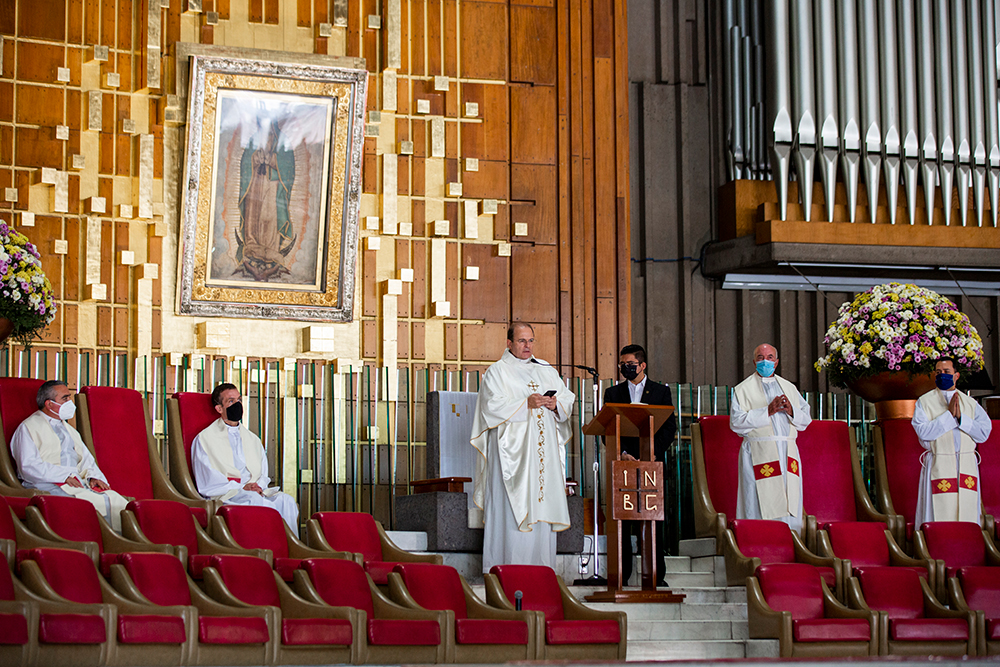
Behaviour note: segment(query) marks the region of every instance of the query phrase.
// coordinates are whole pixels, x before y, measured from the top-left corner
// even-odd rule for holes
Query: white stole
[[[242,481],[242,470],[236,468],[227,425],[221,417],[198,434],[198,438],[212,467],[231,480]],[[239,430],[246,467],[250,474],[250,482],[257,482],[261,474],[264,449],[260,439],[240,423]],[[233,490],[213,499],[225,501],[238,493],[240,489]]]
[[[769,419],[765,426],[752,430],[743,440],[749,445],[761,515],[762,519],[779,519],[786,516],[796,516],[801,503],[801,461],[796,441],[797,431],[789,424],[790,435],[784,436],[776,435]],[[754,373],[733,389],[741,408],[747,411],[764,407],[769,404],[760,376]],[[775,379],[795,410],[800,408],[801,397],[794,385],[783,378],[775,375]],[[787,441],[787,461],[781,461],[778,452],[777,441]],[[783,480],[783,469],[786,473]]]
[[[956,456],[953,431],[948,431],[931,443],[930,488],[935,520],[950,520],[979,522],[978,468],[976,462],[976,444],[968,434],[959,430],[960,449]],[[918,399],[922,408],[931,421],[937,418],[949,410],[943,391],[936,389],[926,393]],[[964,393],[958,392],[961,414],[972,421],[976,411],[975,401]]]

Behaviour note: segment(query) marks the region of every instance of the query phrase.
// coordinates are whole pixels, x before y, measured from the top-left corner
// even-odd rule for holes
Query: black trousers
[[[623,521],[621,538],[622,546],[622,569],[623,585],[627,585],[632,574],[633,564],[633,553],[631,535],[636,535],[641,555],[642,534],[642,521]],[[666,549],[665,521],[655,521],[654,526],[656,545],[656,553],[654,558],[657,570],[656,577],[656,585],[662,585],[664,580]],[[634,585],[641,586],[641,561],[640,563],[640,572]]]

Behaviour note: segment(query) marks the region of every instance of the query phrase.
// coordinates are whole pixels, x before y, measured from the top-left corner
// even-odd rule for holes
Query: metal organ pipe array
[[[812,218],[813,182],[821,181],[826,220],[833,220],[836,187],[840,182],[845,190],[849,221],[874,223],[882,187],[890,224],[915,224],[918,206],[926,207],[931,224],[937,196],[943,199],[943,224],[996,226],[1000,188],[1000,132],[998,128],[996,0],[723,0],[722,10],[728,38],[723,40],[725,66],[727,165],[729,179],[775,180],[781,220],[787,219],[789,179],[793,170],[805,220]],[[857,214],[859,182],[863,179],[867,192],[867,213]],[[899,186],[903,185],[905,213],[897,216]],[[957,195],[959,220],[953,220],[951,203]]]

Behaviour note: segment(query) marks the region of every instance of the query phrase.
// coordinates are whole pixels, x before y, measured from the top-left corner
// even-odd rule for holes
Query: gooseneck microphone
[[[596,377],[598,376],[598,372],[595,368],[583,365],[569,364],[551,364],[540,361],[533,357],[532,357],[530,361],[535,364],[557,368],[575,368],[587,371],[592,375]]]
[[[522,610],[522,602],[523,594],[521,590],[517,590],[515,593],[515,608],[518,612]]]

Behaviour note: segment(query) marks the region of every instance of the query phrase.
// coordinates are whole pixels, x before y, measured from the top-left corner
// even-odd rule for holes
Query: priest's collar
[[[521,359],[513,355],[509,349],[506,349],[503,355],[503,358],[507,358],[508,361],[512,361],[524,364],[533,363],[534,357],[527,359]]]

